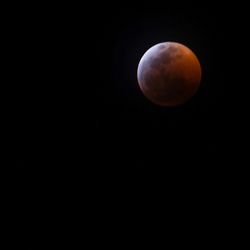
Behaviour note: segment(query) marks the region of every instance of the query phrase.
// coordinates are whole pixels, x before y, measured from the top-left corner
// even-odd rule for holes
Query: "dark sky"
[[[237,8],[216,6],[211,4],[197,5],[170,5],[168,2],[148,7],[131,7],[121,4],[95,7],[47,8],[43,11],[38,8],[5,20],[9,28],[8,43],[10,64],[14,70],[10,70],[8,79],[9,119],[8,129],[15,132],[10,133],[12,153],[10,157],[13,166],[12,171],[14,183],[13,189],[17,189],[16,198],[25,203],[30,201],[35,196],[63,199],[64,195],[71,199],[84,195],[96,197],[105,200],[131,195],[136,200],[140,197],[167,195],[186,198],[189,193],[197,197],[215,195],[218,200],[222,193],[227,196],[229,191],[234,189],[244,171],[240,139],[244,127],[246,114],[243,95],[246,84],[240,63],[246,58],[239,43],[244,33],[243,20],[247,15],[236,18],[241,12]],[[194,51],[200,61],[202,68],[202,81],[198,93],[187,104],[174,108],[163,108],[152,104],[141,93],[136,78],[136,72],[139,61],[144,52],[153,45],[165,41],[176,41],[184,44]]]
[[[226,98],[227,76],[226,68],[228,63],[225,56],[227,35],[224,27],[225,21],[219,14],[206,8],[190,9],[165,7],[167,8],[146,8],[142,10],[122,8],[112,15],[103,20],[99,27],[102,33],[101,38],[99,39],[102,49],[97,51],[100,67],[97,92],[99,107],[98,106],[97,125],[98,141],[105,149],[106,142],[110,142],[109,149],[111,153],[108,157],[112,164],[116,164],[125,171],[133,171],[139,168],[141,172],[147,171],[159,174],[158,170],[165,174],[176,169],[181,172],[210,171],[218,157],[223,154],[222,148],[225,143],[225,128],[227,112]],[[153,45],[165,41],[176,41],[185,44],[195,52],[200,60],[202,67],[203,75],[201,87],[197,95],[189,102],[181,107],[173,108],[163,108],[153,105],[145,99],[139,89],[136,78],[136,72],[139,60],[145,51]],[[116,155],[120,160],[114,160]],[[106,156],[107,151],[102,151]],[[103,64],[103,60],[109,61]]]
[[[168,175],[213,176],[224,173],[224,163],[232,134],[228,136],[235,110],[231,95],[236,92],[233,86],[234,77],[238,77],[236,73],[238,54],[233,48],[235,43],[232,39],[232,34],[236,35],[239,30],[233,23],[231,12],[222,12],[221,8],[210,5],[192,7],[187,5],[182,7],[167,5],[140,8],[124,6],[120,7],[116,6],[90,10],[91,15],[77,14],[74,10],[66,12],[52,9],[44,12],[38,10],[9,21],[13,28],[11,34],[10,43],[13,49],[13,63],[16,69],[11,75],[14,91],[13,104],[15,123],[11,124],[16,132],[14,158],[21,162],[22,169],[39,168],[51,169],[63,167],[65,173],[76,166],[78,172],[83,164],[87,170],[94,168],[102,174],[113,175],[119,174],[131,176],[144,175]],[[199,59],[202,67],[202,83],[197,95],[184,105],[176,108],[164,108],[153,105],[142,94],[137,84],[136,73],[139,60],[146,50],[153,45],[165,41],[176,41],[184,44],[193,50]]]

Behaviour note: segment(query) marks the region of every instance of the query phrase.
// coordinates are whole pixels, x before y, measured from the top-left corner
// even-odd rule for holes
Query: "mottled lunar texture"
[[[139,85],[145,96],[152,102],[158,105],[165,106],[176,106],[184,103],[192,97],[196,92],[200,84],[201,76],[201,69],[199,61],[193,52],[185,46],[181,44],[173,42],[164,42],[156,45],[152,47],[144,54],[139,63],[137,74]]]

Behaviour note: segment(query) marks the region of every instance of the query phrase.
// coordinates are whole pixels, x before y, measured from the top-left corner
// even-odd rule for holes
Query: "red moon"
[[[142,57],[139,63],[137,73],[138,82],[141,90],[148,99],[155,104],[162,106],[168,107],[180,105],[189,100],[196,92],[200,86],[201,76],[201,67],[199,61],[194,53],[188,48],[180,43],[172,42],[166,42],[157,44],[149,49]]]

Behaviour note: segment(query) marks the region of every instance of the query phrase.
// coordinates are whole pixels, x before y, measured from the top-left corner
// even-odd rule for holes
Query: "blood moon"
[[[180,43],[172,42],[166,42],[157,44],[149,49],[142,57],[139,63],[137,73],[138,82],[141,90],[148,99],[155,104],[163,106],[176,106],[184,103],[190,99],[195,94],[199,87],[201,79],[201,66],[195,54],[188,48]]]

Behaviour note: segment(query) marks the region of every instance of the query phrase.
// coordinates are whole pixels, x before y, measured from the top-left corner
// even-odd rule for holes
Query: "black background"
[[[118,219],[140,217],[150,206],[154,212],[166,208],[175,210],[183,220],[190,218],[190,214],[200,214],[203,210],[205,220],[212,220],[217,212],[225,215],[220,208],[226,200],[231,198],[239,187],[244,184],[243,177],[246,170],[243,155],[243,145],[240,140],[245,138],[244,127],[246,116],[243,94],[247,90],[242,63],[245,55],[241,50],[239,42],[244,33],[244,15],[241,8],[227,5],[222,7],[206,3],[198,5],[191,3],[184,5],[166,2],[147,7],[146,3],[139,7],[116,4],[95,7],[79,6],[30,6],[19,12],[17,7],[13,16],[5,19],[7,34],[8,71],[6,101],[4,105],[7,116],[8,134],[12,152],[8,160],[11,164],[11,188],[15,194],[13,199],[25,212],[34,214],[34,218],[47,218],[43,213],[33,212],[42,207],[46,214],[60,217],[61,206],[68,207],[70,203],[76,210],[90,208],[99,222],[115,213]],[[199,59],[202,67],[202,79],[201,86],[196,96],[184,105],[174,108],[163,108],[152,104],[144,97],[137,84],[136,73],[139,60],[146,50],[155,44],[163,41],[176,41],[184,44],[193,50]],[[126,213],[132,213],[131,217],[126,217]],[[16,218],[22,218],[21,211]]]

